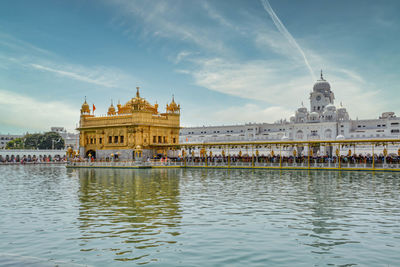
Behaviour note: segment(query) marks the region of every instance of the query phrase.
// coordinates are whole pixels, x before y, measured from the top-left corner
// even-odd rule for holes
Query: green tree
[[[64,141],[64,140],[60,135],[59,133],[53,132],[47,132],[40,136],[39,141],[38,148],[41,149],[53,149],[51,148],[58,149],[63,149],[65,144]]]
[[[37,149],[39,145],[40,138],[42,135],[43,134],[36,133],[34,134],[26,134],[24,138],[25,138],[25,148],[30,149]]]
[[[24,143],[22,138],[17,138],[11,141],[7,142],[6,147],[6,149],[23,149],[24,147]]]

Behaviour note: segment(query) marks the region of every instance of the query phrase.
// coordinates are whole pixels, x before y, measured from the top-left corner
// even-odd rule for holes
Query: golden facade
[[[118,155],[122,158],[127,159],[131,159],[137,157],[152,157],[161,152],[159,149],[160,145],[171,145],[178,144],[179,139],[180,119],[180,105],[176,104],[173,97],[171,104],[167,104],[165,113],[158,113],[158,104],[152,105],[139,95],[139,87],[137,87],[137,92],[135,97],[130,100],[124,105],[118,104],[116,109],[112,103],[106,115],[102,116],[96,116],[92,114],[86,99],[81,109],[80,126],[78,129],[80,132],[80,139],[81,155],[87,156],[90,154],[98,158],[106,158],[112,155]]]

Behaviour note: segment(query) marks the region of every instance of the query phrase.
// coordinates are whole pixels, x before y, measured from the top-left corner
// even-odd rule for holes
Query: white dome
[[[310,117],[317,117],[320,115],[316,112],[311,112],[310,115]]]
[[[323,78],[322,69],[321,72],[320,80],[319,80],[314,84],[313,89],[315,91],[321,92],[330,91],[331,88],[329,83]]]
[[[329,111],[333,110],[332,111],[336,110],[336,107],[332,104],[328,104],[325,108],[327,110],[331,110]]]
[[[289,140],[289,138],[285,135],[283,136],[282,136],[281,140]]]
[[[315,91],[320,91],[318,92],[325,91],[329,91],[331,89],[330,85],[327,81],[323,80],[319,80],[314,84],[313,89]]]
[[[338,135],[336,138],[336,140],[343,140],[346,138],[342,135]]]
[[[298,107],[298,112],[301,113],[307,113],[307,108],[305,107],[300,107],[299,109]]]

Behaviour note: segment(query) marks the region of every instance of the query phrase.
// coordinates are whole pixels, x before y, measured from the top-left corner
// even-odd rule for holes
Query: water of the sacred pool
[[[135,263],[150,266],[354,266],[400,266],[400,174],[388,172],[286,171],[272,170],[164,169],[67,169],[63,166],[0,166],[0,266],[130,266]]]

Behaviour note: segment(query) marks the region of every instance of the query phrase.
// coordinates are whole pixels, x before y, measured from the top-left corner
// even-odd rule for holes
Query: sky
[[[223,125],[256,122],[274,122],[282,118],[288,119],[302,103],[309,108],[309,94],[322,69],[326,80],[330,82],[337,107],[341,103],[348,109],[351,119],[376,119],[382,112],[393,111],[400,115],[398,100],[400,96],[400,16],[400,1],[349,0],[306,0],[302,1],[284,0],[151,0],[72,0],[68,1],[54,0],[3,0],[0,4],[0,133],[20,134],[28,132],[47,131],[53,126],[62,126],[73,132],[79,122],[80,108],[86,96],[89,104],[96,106],[96,115],[105,114],[111,102],[124,104],[135,95],[138,85],[142,96],[152,103],[158,102],[162,113],[173,95],[181,107],[181,126]]]

